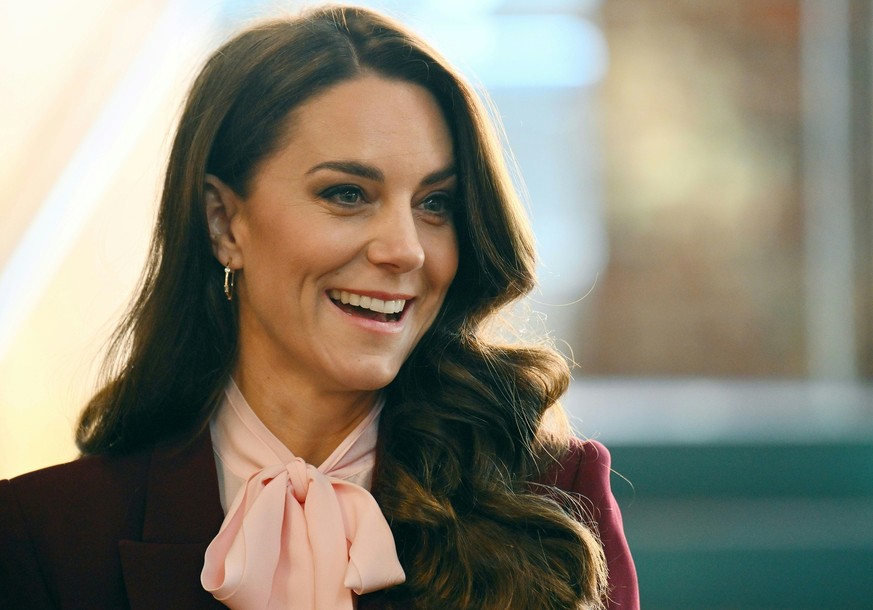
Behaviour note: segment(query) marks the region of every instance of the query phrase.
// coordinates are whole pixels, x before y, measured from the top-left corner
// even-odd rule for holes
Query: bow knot
[[[308,493],[310,480],[310,474],[309,470],[317,471],[314,467],[310,466],[301,458],[296,458],[285,467],[288,474],[290,490],[294,497],[301,505],[304,504]]]

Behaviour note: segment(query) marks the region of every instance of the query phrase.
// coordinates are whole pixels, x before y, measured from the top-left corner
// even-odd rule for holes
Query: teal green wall
[[[873,442],[780,444],[748,443],[725,444],[609,445],[613,456],[613,490],[623,510],[625,529],[637,564],[643,609],[780,609],[873,608]]]

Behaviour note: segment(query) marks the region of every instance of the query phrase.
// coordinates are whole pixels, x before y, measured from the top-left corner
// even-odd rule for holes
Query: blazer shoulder
[[[80,512],[82,517],[91,514],[98,502],[106,502],[113,498],[131,497],[144,484],[149,466],[150,451],[145,450],[128,454],[84,456],[70,462],[41,469],[15,477],[8,482],[10,490],[16,497],[25,513],[36,519],[43,512],[49,519],[65,511]]]
[[[46,578],[32,543],[32,537],[10,480],[1,480],[0,485],[0,608],[28,607],[37,609],[51,608],[55,605],[46,586]]]
[[[639,597],[636,571],[624,532],[622,516],[611,489],[610,480],[612,459],[609,450],[599,441],[572,438],[563,457],[554,468],[549,482],[576,497],[584,514],[583,519],[593,525],[601,541],[608,567],[610,598],[607,606],[608,610],[639,610]]]
[[[577,457],[581,464],[588,464],[597,463],[608,468],[611,464],[611,455],[607,447],[602,443],[593,439],[583,439],[576,437],[571,437],[569,441],[569,450],[568,455]]]
[[[207,544],[217,533],[223,520],[213,453],[207,430],[192,439],[169,439],[128,454],[90,456],[0,482],[0,608],[91,608],[98,610],[131,607],[153,608],[157,607],[214,608],[219,603],[199,585],[199,575]]]
[[[610,492],[611,455],[608,449],[598,441],[590,439],[585,440],[574,437],[569,440],[569,446],[565,454],[553,468],[550,482],[563,491],[579,493],[592,498]]]
[[[144,452],[115,456],[88,456],[60,465],[49,467],[0,482],[0,588],[14,600],[35,596],[42,600],[26,607],[41,608],[57,605],[46,600],[61,600],[65,590],[78,591],[85,584],[102,589],[107,598],[115,598],[120,585],[108,575],[118,572],[117,539],[137,534],[142,527],[142,514],[150,454]],[[0,607],[24,607],[16,605],[3,605],[7,602],[0,594]]]

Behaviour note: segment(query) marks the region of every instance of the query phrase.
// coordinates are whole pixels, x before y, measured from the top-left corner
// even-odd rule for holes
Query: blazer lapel
[[[148,478],[141,540],[121,540],[119,544],[125,584],[131,609],[176,608],[224,608],[199,583],[206,548],[218,531],[224,518],[220,503],[217,477],[210,436],[207,429],[190,444],[184,446],[167,444],[157,446],[153,452]]]

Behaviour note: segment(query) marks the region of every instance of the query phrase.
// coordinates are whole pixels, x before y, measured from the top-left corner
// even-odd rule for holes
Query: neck
[[[302,383],[292,375],[279,373],[268,368],[245,366],[241,361],[234,373],[234,380],[251,408],[268,429],[296,456],[315,466],[320,465],[367,415],[375,403],[377,391],[343,392],[322,392],[311,384]]]

